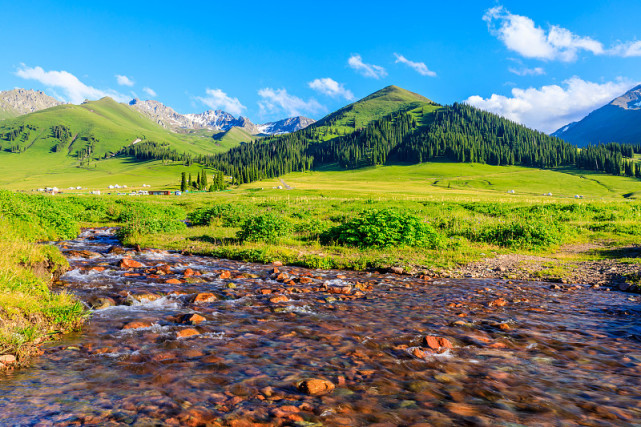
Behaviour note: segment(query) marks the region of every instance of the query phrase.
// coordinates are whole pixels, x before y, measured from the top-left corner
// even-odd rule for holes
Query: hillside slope
[[[177,151],[196,154],[208,154],[231,147],[213,143],[211,138],[201,135],[183,135],[172,133],[125,105],[118,103],[108,97],[78,105],[66,104],[0,122],[0,145],[2,151],[15,153],[38,152],[43,155],[47,154],[68,156],[81,160],[94,160],[111,156],[126,146],[143,141],[154,141],[168,144]]]
[[[592,112],[580,121],[569,124],[551,134],[579,146],[584,146],[591,144],[614,142],[636,144],[641,143],[641,85],[639,85],[602,107]]]

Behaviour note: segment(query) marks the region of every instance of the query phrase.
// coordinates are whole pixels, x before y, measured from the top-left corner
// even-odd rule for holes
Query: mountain
[[[11,118],[56,106],[61,105],[62,103],[40,91],[20,89],[14,89],[0,92],[0,120],[7,118]]]
[[[35,152],[50,155],[51,160],[63,155],[78,159],[98,159],[108,157],[128,146],[141,142],[152,141],[178,151],[198,155],[229,149],[232,146],[224,142],[215,143],[209,135],[177,134],[166,129],[135,110],[108,97],[95,101],[89,101],[80,105],[66,104],[60,105],[0,122],[0,147],[3,151],[12,153]]]
[[[337,126],[355,129],[364,127],[372,121],[396,111],[403,111],[425,105],[439,105],[425,97],[394,85],[390,85],[360,100],[346,106],[328,115],[316,122],[315,126]]]
[[[591,144],[612,142],[627,143],[641,143],[641,84],[616,98],[606,105],[592,112],[580,121],[570,123],[551,134],[579,146],[584,146]]]
[[[256,125],[247,118],[241,116],[237,118],[223,110],[210,110],[197,114],[187,114],[183,115],[176,112],[171,108],[157,101],[134,99],[128,105],[140,112],[162,126],[177,132],[188,129],[205,129],[226,132],[233,128],[240,128],[252,135],[268,135],[292,132],[303,128],[315,122],[313,119],[302,117],[294,117],[270,123]]]
[[[256,126],[258,131],[258,133],[268,135],[276,135],[294,132],[305,128],[315,123],[315,120],[301,116],[294,117],[285,119]]]

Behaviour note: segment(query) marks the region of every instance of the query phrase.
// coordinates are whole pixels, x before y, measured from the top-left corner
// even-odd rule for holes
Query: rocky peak
[[[627,92],[621,96],[615,99],[610,104],[624,109],[641,110],[641,85],[638,85]]]
[[[63,104],[61,102],[41,91],[29,90],[18,88],[13,90],[3,91],[0,92],[0,109],[17,116],[26,114]]]

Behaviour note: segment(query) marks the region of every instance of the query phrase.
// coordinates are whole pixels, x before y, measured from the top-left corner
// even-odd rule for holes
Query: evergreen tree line
[[[338,163],[342,167],[348,169],[387,164],[392,162],[417,163],[432,161],[474,162],[495,165],[516,165],[543,168],[552,168],[568,166],[603,172],[614,175],[638,176],[641,172],[632,159],[634,153],[641,153],[641,145],[609,143],[591,146],[581,149],[560,139],[525,127],[494,114],[488,113],[467,105],[457,103],[435,111],[430,124],[420,127],[410,113],[398,112],[371,122],[364,128],[323,142],[315,125],[291,134],[276,136],[235,147],[227,152],[208,156],[189,156],[170,149],[165,144],[147,143],[126,148],[126,153],[140,159],[163,158],[184,161],[188,166],[192,161],[214,168],[232,176],[235,183],[245,183],[278,176],[295,171],[305,171],[325,165]]]
[[[226,185],[224,175],[222,171],[215,171],[213,177],[211,184],[209,182],[207,171],[203,169],[198,173],[196,181],[192,181],[192,174],[187,175],[187,172],[182,172],[181,177],[181,185],[180,187],[183,192],[193,189],[204,191],[206,190],[211,192],[225,189]]]

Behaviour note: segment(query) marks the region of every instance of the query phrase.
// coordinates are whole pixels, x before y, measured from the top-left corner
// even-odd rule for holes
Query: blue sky
[[[392,83],[442,103],[464,101],[548,132],[579,118],[641,81],[641,2],[636,0],[592,1],[434,1],[302,2],[229,2],[13,1],[0,0],[0,40],[0,89],[34,88],[74,103],[107,95],[123,101],[135,96],[161,101],[181,113],[192,113],[218,107],[260,123],[298,114],[316,118]]]

